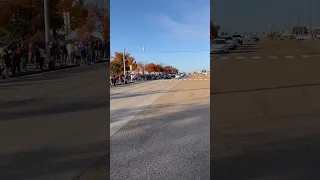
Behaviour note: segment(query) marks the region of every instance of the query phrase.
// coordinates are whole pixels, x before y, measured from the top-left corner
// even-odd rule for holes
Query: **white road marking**
[[[230,57],[221,57],[218,59],[222,60],[227,59]]]
[[[236,59],[244,59],[244,57],[236,57]]]
[[[253,56],[252,59],[260,59],[260,56]]]
[[[294,56],[283,56],[286,58],[294,58]]]
[[[274,56],[268,56],[269,59],[276,59],[278,57]]]
[[[307,55],[303,55],[300,57],[305,58],[309,58],[311,56]]]

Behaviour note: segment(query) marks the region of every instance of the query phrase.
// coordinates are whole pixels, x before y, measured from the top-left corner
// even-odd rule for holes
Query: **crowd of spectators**
[[[46,57],[46,52],[44,44],[32,42],[28,43],[10,43],[9,45],[0,48],[0,58],[1,62],[0,67],[1,79],[8,78],[32,71],[43,71],[45,67],[50,70],[57,68],[57,66],[63,67],[64,66],[78,66],[94,64],[95,62],[108,59],[110,56],[110,43],[107,41],[100,41],[96,41],[84,42],[80,41],[58,42],[51,42],[50,47],[50,57],[49,61],[45,61]],[[28,69],[28,67],[32,67],[33,64],[35,68]]]

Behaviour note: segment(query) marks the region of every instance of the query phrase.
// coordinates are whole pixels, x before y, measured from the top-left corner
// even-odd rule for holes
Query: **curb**
[[[22,74],[20,74],[14,77],[11,77],[7,79],[0,79],[0,81],[3,81],[17,78],[29,76],[43,73],[52,72],[56,71],[69,69],[78,67],[82,67],[79,65],[66,65],[68,66],[59,67],[51,70],[47,69],[46,69],[42,71],[35,71],[29,72]],[[107,60],[98,60],[100,61],[96,61],[95,64],[103,63],[106,62],[110,62]]]

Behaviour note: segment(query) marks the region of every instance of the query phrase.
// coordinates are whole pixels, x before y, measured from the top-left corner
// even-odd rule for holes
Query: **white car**
[[[222,39],[215,39],[211,40],[211,53],[228,53],[229,51],[229,46],[226,40],[221,38]]]
[[[243,43],[243,37],[242,36],[238,34],[234,34],[233,37],[237,42],[238,44],[242,45]]]
[[[179,74],[176,74],[175,77],[177,79],[181,79],[183,77]]]
[[[236,39],[231,36],[222,36],[221,38],[225,39],[227,42],[229,46],[229,50],[230,49],[234,50],[236,48],[237,44]]]

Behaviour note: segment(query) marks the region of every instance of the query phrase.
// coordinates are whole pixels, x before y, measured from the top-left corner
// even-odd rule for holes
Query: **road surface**
[[[112,180],[158,180],[190,180],[200,179],[203,180],[210,179],[210,127],[209,90],[210,86],[209,79],[191,77],[179,80],[174,79],[170,80],[160,80],[126,86],[118,87],[111,89],[110,101],[111,117],[110,132],[111,137],[110,176]]]
[[[318,170],[320,163],[319,159],[320,145],[319,141],[320,133],[320,124],[319,120],[320,114],[320,70],[320,51],[311,47],[294,45],[284,41],[267,41],[245,44],[242,49],[230,54],[220,55],[212,55],[211,60],[212,65],[211,112],[211,171],[213,179],[226,180],[234,179],[241,180],[275,180],[284,180],[319,179]]]
[[[0,81],[0,130],[1,134],[0,139],[1,146],[0,151],[0,179],[7,180],[46,180],[59,179],[63,180],[84,179],[103,179],[107,179],[109,167],[108,168],[109,147],[108,143],[109,139],[109,101],[108,90],[109,86],[107,83],[108,77],[107,73],[108,69],[106,62],[94,65],[39,74]]]

